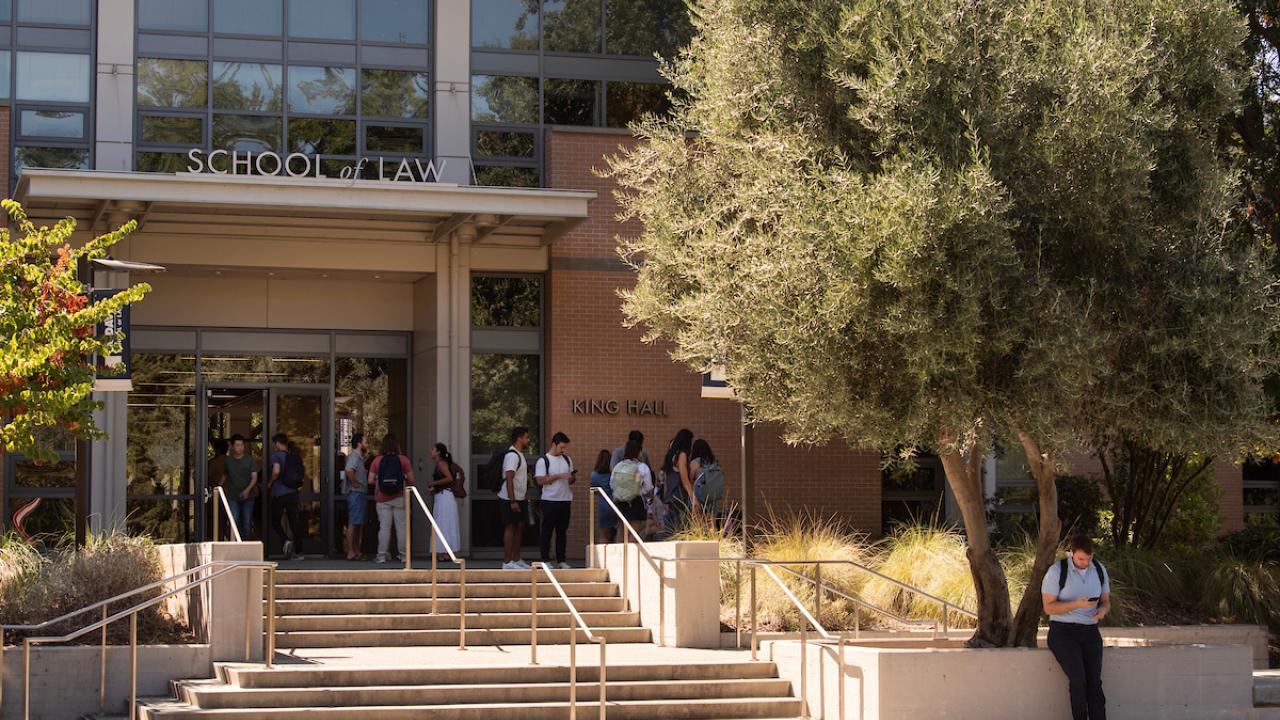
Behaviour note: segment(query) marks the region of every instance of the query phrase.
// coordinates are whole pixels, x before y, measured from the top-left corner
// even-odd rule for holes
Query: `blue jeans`
[[[231,513],[231,520],[235,522],[242,539],[247,540],[250,536],[250,532],[255,502],[254,498],[243,499],[227,496],[228,503]]]

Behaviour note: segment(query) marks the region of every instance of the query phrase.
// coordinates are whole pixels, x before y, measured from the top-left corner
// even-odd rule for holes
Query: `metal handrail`
[[[627,568],[630,542],[633,537],[637,548],[635,576],[637,585],[637,613],[643,613],[643,593],[640,561],[642,555],[659,575],[659,631],[657,645],[665,645],[665,609],[666,563],[677,559],[654,555],[639,533],[631,526],[613,500],[603,488],[591,487],[589,492],[598,494],[614,513],[625,530],[623,534],[623,552],[622,597],[627,598],[629,586]],[[591,507],[589,514],[589,562],[594,567],[597,528],[595,508]]]
[[[537,665],[538,569],[543,570],[568,609],[571,619],[568,627],[570,639],[570,720],[576,720],[577,694],[577,628],[575,624],[581,628],[589,641],[600,645],[599,688],[599,720],[606,720],[606,660],[607,642],[604,636],[596,636],[582,617],[556,577],[548,562],[535,562],[532,567],[531,578],[531,614],[530,663]]]
[[[101,606],[103,618],[89,625],[61,636],[44,636],[23,638],[23,719],[30,720],[30,656],[33,645],[60,643],[74,640],[96,630],[102,630],[100,661],[99,711],[103,712],[105,703],[106,643],[106,630],[109,625],[127,617],[130,621],[130,647],[131,687],[128,714],[129,720],[135,720],[137,709],[137,623],[138,613],[180,593],[205,584],[222,575],[242,570],[266,570],[268,575],[267,613],[264,628],[264,662],[268,669],[272,667],[275,648],[275,581],[276,563],[259,561],[213,561],[168,578],[128,592],[49,621],[33,626],[4,626],[3,629],[17,630],[38,629]],[[111,615],[107,615],[108,604],[176,579],[214,568],[222,567],[199,579],[187,583]],[[251,657],[251,619],[253,611],[252,602],[246,602],[245,615],[245,662]],[[0,650],[0,687],[3,683],[3,652]],[[253,583],[249,581],[247,595],[252,596]]]
[[[213,542],[219,542],[220,526],[219,509],[221,508],[226,514],[229,520],[229,524],[234,542],[243,542],[242,535],[238,527],[238,519],[231,510],[224,488],[221,486],[214,486],[214,496],[221,502],[215,502],[214,508],[213,527]]]
[[[447,539],[443,535],[432,513],[428,508],[423,497],[416,487],[408,486],[405,491],[411,495],[425,514],[432,528],[431,541],[431,614],[437,614],[438,598],[438,573],[437,540],[441,543],[451,560],[459,566],[459,649],[466,650],[466,560],[457,556]],[[405,545],[405,570],[412,570],[412,511],[406,502]]]
[[[816,632],[825,639],[838,641],[838,670],[840,679],[837,684],[838,694],[839,720],[845,720],[845,697],[846,691],[844,677],[846,669],[845,656],[845,633],[834,634],[826,630],[815,617],[808,612],[804,605],[770,567],[775,562],[767,561],[752,561],[751,566],[750,588],[751,594],[752,660],[758,660],[757,570],[762,569],[781,589],[784,594]],[[800,626],[800,645],[801,689],[800,696],[802,717],[808,718],[808,672],[807,655],[808,635],[803,622]]]

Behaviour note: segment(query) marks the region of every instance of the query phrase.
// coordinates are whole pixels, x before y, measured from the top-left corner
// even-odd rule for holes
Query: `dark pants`
[[[282,544],[287,537],[281,521],[283,515],[287,517],[293,543],[293,551],[296,555],[301,553],[301,544],[305,536],[300,514],[300,494],[295,492],[290,494],[271,498],[270,505],[270,525],[280,539]]]
[[[1097,625],[1086,625],[1051,621],[1048,636],[1048,645],[1069,680],[1069,694],[1073,720],[1106,720],[1105,699],[1101,682],[1103,654],[1103,642]]]
[[[540,500],[541,518],[539,530],[541,561],[546,562],[551,562],[551,542],[552,534],[556,533],[556,561],[560,563],[566,562],[567,540],[567,533],[570,517],[571,501],[554,501]]]

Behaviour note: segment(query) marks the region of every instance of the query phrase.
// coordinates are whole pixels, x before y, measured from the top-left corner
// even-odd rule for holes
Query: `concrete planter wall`
[[[1047,648],[975,650],[961,648],[958,641],[918,642],[879,647],[849,646],[845,649],[845,674],[841,679],[835,645],[809,644],[807,656],[808,676],[807,700],[812,718],[839,719],[839,682],[845,682],[845,720],[913,720],[926,717],[953,720],[1028,717],[1070,717],[1066,679]],[[1171,645],[1139,647],[1108,647],[1105,652],[1103,685],[1108,699],[1108,717],[1114,720],[1197,720],[1247,718],[1252,711],[1253,650],[1247,645]],[[765,643],[763,653],[778,663],[780,672],[800,689],[800,643],[788,640]]]
[[[213,661],[244,660],[261,661],[263,649],[263,570],[236,570],[223,575],[209,583],[172,597],[165,604],[165,611],[186,623],[195,632],[197,641],[210,644]],[[207,542],[203,543],[159,545],[164,574],[167,577],[212,561],[260,561],[262,557],[262,544],[257,542]],[[245,656],[245,623],[251,640],[249,658]]]
[[[719,621],[719,566],[713,562],[665,563],[665,568],[653,567],[634,544],[627,548],[621,543],[595,546],[595,567],[607,567],[611,581],[623,585],[625,576],[626,595],[632,607],[640,612],[642,625],[651,630],[655,641],[670,646],[692,648],[717,648],[720,642]],[[711,559],[718,558],[718,543],[712,541],[646,542],[647,547],[655,557]],[[666,624],[661,623],[660,607],[665,609]]]

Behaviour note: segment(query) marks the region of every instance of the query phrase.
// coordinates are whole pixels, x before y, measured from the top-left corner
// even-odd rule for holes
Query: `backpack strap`
[[[1101,564],[1095,559],[1091,561],[1099,576],[1101,586],[1105,587],[1107,580],[1106,573]]]
[[[1058,592],[1060,596],[1065,587],[1067,576],[1068,559],[1064,557],[1060,560],[1059,565]]]

